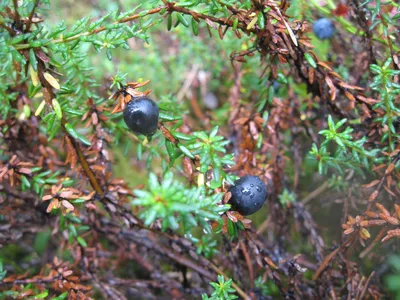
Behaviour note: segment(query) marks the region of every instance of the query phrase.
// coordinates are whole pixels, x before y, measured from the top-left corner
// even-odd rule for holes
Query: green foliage
[[[369,170],[371,161],[372,162],[376,163],[384,159],[376,156],[380,151],[380,149],[374,149],[368,150],[363,146],[367,140],[365,136],[358,140],[354,141],[351,133],[355,130],[351,127],[347,127],[342,131],[338,130],[347,122],[347,118],[335,123],[330,115],[328,117],[328,129],[318,132],[325,137],[325,139],[319,148],[314,143],[310,153],[318,160],[318,169],[321,174],[326,174],[329,167],[334,168],[343,175],[345,168],[351,168],[357,171],[361,174],[365,171]],[[331,156],[328,150],[332,140],[338,146],[333,156]]]
[[[220,275],[218,277],[218,282],[210,282],[210,285],[214,288],[214,292],[212,293],[210,297],[204,294],[202,295],[202,299],[205,300],[227,300],[236,299],[239,297],[233,293],[235,293],[235,289],[231,288],[232,283],[232,279],[225,280],[224,276]]]
[[[216,254],[219,252],[216,248],[217,248],[218,244],[217,240],[214,239],[214,237],[207,235],[202,235],[201,238],[197,238],[193,236],[189,233],[186,237],[194,243],[196,247],[196,253],[199,255],[204,255],[207,259],[211,258]]]
[[[390,291],[394,294],[396,298],[395,297],[396,300],[400,299],[400,257],[398,256],[391,256],[389,259],[389,264],[392,266],[393,272],[385,278],[387,288]]]
[[[20,298],[20,294],[24,294],[24,299],[32,300],[39,299],[45,299],[49,296],[49,292],[47,289],[43,290],[38,289],[34,284],[28,284],[25,286],[21,285],[21,291],[9,290],[4,291],[0,292],[0,295],[1,299],[18,299],[19,296]],[[59,297],[55,297],[51,299],[61,299],[59,300],[65,299],[65,296],[64,296],[60,298],[61,294]],[[28,295],[30,295],[31,296],[26,296],[25,291],[27,292],[29,291]]]
[[[223,179],[233,184],[233,179],[224,171],[223,167],[234,165],[233,154],[226,154],[225,146],[229,144],[229,141],[225,140],[223,136],[217,136],[218,129],[218,125],[208,134],[204,131],[195,132],[191,135],[184,134],[177,131],[173,131],[171,132],[174,137],[180,140],[176,147],[173,143],[168,140],[165,140],[166,149],[170,159],[170,165],[173,165],[174,161],[182,154],[194,160],[196,154],[200,156],[200,172],[206,174],[211,169],[213,173],[213,179],[210,184],[210,188],[214,189],[219,187],[222,185]]]
[[[387,161],[387,159],[379,155],[383,151],[393,151],[396,143],[400,136],[397,129],[394,124],[398,121],[400,110],[396,104],[396,98],[400,93],[400,85],[393,81],[394,77],[399,75],[400,71],[389,69],[392,59],[389,59],[381,66],[373,64],[369,67],[375,76],[370,86],[375,91],[380,93],[383,101],[377,101],[373,108],[380,109],[385,113],[382,117],[375,118],[374,122],[378,123],[385,129],[382,136],[381,143],[388,141],[389,148],[384,146],[372,148],[368,150],[365,146],[367,139],[366,135],[354,142],[353,137],[354,127],[350,126],[340,130],[346,123],[351,123],[346,119],[340,120],[335,125],[332,116],[328,116],[328,129],[318,132],[325,137],[319,149],[314,143],[310,154],[318,160],[318,168],[320,173],[326,174],[329,167],[334,168],[342,174],[346,168],[351,168],[357,171],[361,174],[369,171],[372,163],[378,164]],[[332,140],[338,146],[333,156],[330,154],[328,149],[332,149],[330,143]]]
[[[235,240],[234,239],[239,237],[239,234],[241,230],[245,230],[245,228],[241,221],[235,222],[229,219],[228,222],[228,233],[230,237],[231,240]],[[220,228],[218,232],[222,232]]]
[[[22,175],[21,178],[22,182],[21,189],[24,191],[32,190],[36,193],[41,197],[43,196],[45,188],[50,185],[55,184],[59,182],[58,176],[61,173],[57,171],[53,173],[51,170],[42,171],[42,168],[38,167],[31,168],[31,173],[29,177]],[[63,186],[70,186],[75,181],[66,179]]]
[[[4,270],[3,267],[3,261],[4,260],[0,259],[0,280],[4,280],[3,279],[6,275],[7,274],[7,270]]]
[[[392,61],[391,57],[381,66],[380,66],[374,64],[370,65],[371,72],[375,75],[370,86],[372,89],[380,93],[383,100],[375,104],[374,108],[381,109],[385,112],[384,116],[375,119],[374,122],[379,122],[382,126],[387,128],[382,137],[382,142],[388,139],[390,151],[394,150],[396,140],[400,138],[399,130],[396,130],[394,123],[399,120],[400,109],[396,103],[396,98],[400,93],[400,84],[394,82],[394,78],[400,74],[400,70],[394,70],[389,68]]]
[[[60,229],[65,230],[68,235],[68,240],[71,245],[75,242],[79,244],[79,245],[83,247],[87,247],[87,243],[81,235],[89,230],[89,226],[83,225],[82,226],[82,221],[77,217],[70,213],[65,214],[65,216],[61,214],[60,215]]]
[[[115,86],[118,90],[122,88],[122,87],[126,85],[126,78],[128,74],[127,73],[123,73],[119,72],[114,76],[113,75],[112,81],[112,85],[111,83],[110,89],[111,89]]]
[[[254,282],[255,288],[260,290],[261,295],[265,296],[269,296],[272,295],[272,291],[268,285],[266,281],[265,283],[263,279],[260,275],[260,277],[256,278]]]
[[[43,254],[46,249],[48,245],[49,239],[50,241],[51,234],[50,230],[46,230],[48,231],[39,232],[36,234],[34,243],[34,247],[36,251],[39,255]]]
[[[134,193],[137,198],[132,201],[132,205],[141,207],[140,218],[143,219],[146,225],[150,225],[157,220],[161,220],[162,228],[165,229],[178,230],[182,226],[183,232],[189,233],[192,228],[201,225],[207,233],[211,233],[211,227],[208,220],[218,220],[220,214],[226,211],[230,205],[218,205],[222,198],[223,193],[209,195],[203,187],[193,188],[188,188],[182,183],[174,179],[173,174],[169,171],[163,178],[161,185],[155,174],[151,173],[149,177],[149,191],[141,190],[134,190]]]
[[[68,292],[65,292],[56,297],[51,300],[62,300],[67,299],[68,295]]]
[[[294,193],[290,192],[288,189],[284,189],[281,195],[279,195],[279,200],[281,204],[285,206],[296,201],[296,197]]]
[[[217,135],[218,130],[218,126],[213,129],[208,136],[204,131],[198,132],[194,132],[193,136],[197,138],[197,141],[193,141],[188,145],[188,149],[193,150],[192,155],[200,155],[200,172],[205,173],[211,167],[213,171],[213,180],[210,186],[212,189],[220,187],[223,179],[227,180],[232,184],[232,180],[227,175],[222,168],[225,164],[229,166],[235,164],[233,160],[233,154],[226,154],[225,146],[230,143],[222,137]],[[224,154],[223,156],[220,154]]]
[[[394,16],[390,16],[390,13],[384,12],[381,8],[382,2],[378,1],[367,0],[360,4],[371,12],[371,21],[370,30],[372,30],[380,25],[381,25],[383,29],[386,36],[388,35],[388,26],[392,25],[393,26],[397,26],[399,22],[397,22],[400,18],[400,5],[394,1],[387,1],[387,3],[391,4],[397,7],[397,12]]]
[[[343,176],[339,175],[333,174],[331,178],[328,181],[328,186],[333,189],[337,191],[345,191],[349,187],[349,183]]]

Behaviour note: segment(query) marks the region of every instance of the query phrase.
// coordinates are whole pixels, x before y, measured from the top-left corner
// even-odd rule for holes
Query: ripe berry
[[[152,100],[146,97],[139,97],[141,98],[136,98],[129,102],[126,106],[123,113],[124,120],[129,129],[136,133],[141,134],[146,136],[150,136],[156,132],[158,123],[159,113],[159,109],[156,103]]]
[[[266,200],[267,196],[267,188],[265,184],[259,177],[247,175],[238,179],[235,183],[229,190],[232,195],[229,203],[231,204],[233,209],[237,211],[243,215],[250,215],[258,211],[262,207]]]
[[[321,18],[314,23],[313,27],[313,31],[316,36],[320,39],[328,39],[332,37],[335,31],[335,29],[334,25],[332,21],[326,18]]]

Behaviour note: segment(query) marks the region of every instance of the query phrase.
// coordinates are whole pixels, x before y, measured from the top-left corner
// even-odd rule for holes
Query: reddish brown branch
[[[32,20],[34,16],[36,10],[40,2],[40,0],[35,0],[35,2],[30,14],[28,18],[28,20],[26,26],[26,32],[29,32],[32,24]]]
[[[79,144],[76,139],[69,134],[64,125],[68,123],[63,115],[61,122],[61,124],[64,132],[69,138],[74,148],[84,171],[87,176],[92,187],[101,198],[105,197],[104,196],[104,192],[95,176],[90,167],[87,161],[80,148]],[[38,76],[41,84],[43,88],[43,94],[46,102],[50,107],[52,100],[56,98],[56,94],[54,93],[53,88],[50,84],[45,78],[43,74],[46,72],[46,67],[43,61],[38,60]]]

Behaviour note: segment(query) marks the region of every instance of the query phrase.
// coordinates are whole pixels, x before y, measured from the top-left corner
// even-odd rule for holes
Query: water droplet
[[[257,191],[260,192],[261,192],[261,188],[258,186],[256,186]]]
[[[249,185],[252,187],[254,187],[254,185],[252,184]]]
[[[252,199],[254,198],[254,194],[252,192],[250,195],[251,200]]]
[[[249,195],[250,194],[250,190],[246,188],[242,188],[241,191],[244,195]]]

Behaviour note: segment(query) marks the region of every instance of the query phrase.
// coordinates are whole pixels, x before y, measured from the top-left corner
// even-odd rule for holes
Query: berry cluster
[[[233,209],[243,215],[250,215],[258,211],[262,207],[266,200],[267,196],[267,188],[264,182],[259,177],[247,175],[236,181],[234,185],[230,187],[231,196],[230,203]],[[157,130],[159,114],[159,108],[155,102],[145,96],[134,98],[126,104],[123,114],[124,120],[129,129],[138,134],[149,136],[153,135]]]

